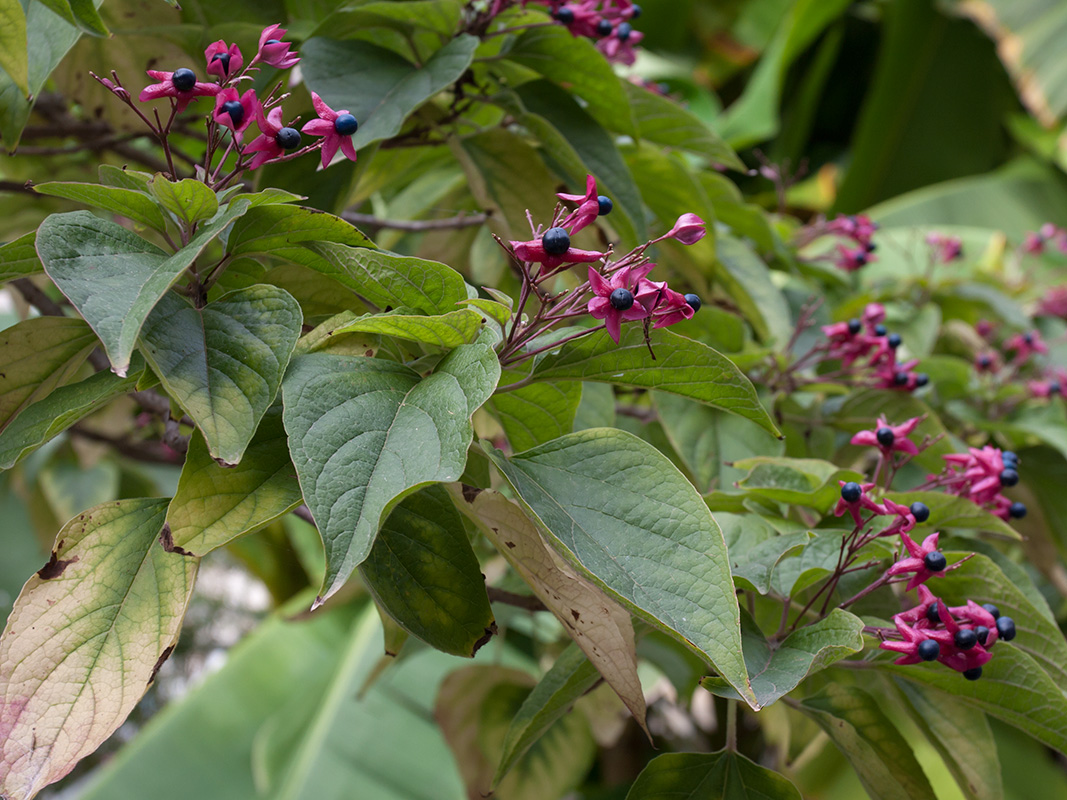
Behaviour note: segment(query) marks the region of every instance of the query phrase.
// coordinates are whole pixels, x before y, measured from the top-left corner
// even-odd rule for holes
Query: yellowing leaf
[[[74,518],[59,532],[50,562],[26,583],[14,606],[0,642],[0,795],[11,800],[27,800],[71,771],[80,759],[92,752],[121,725],[151,683],[159,667],[174,648],[194,582],[198,561],[164,551],[157,542],[168,504],[166,499],[133,499],[99,505]]]

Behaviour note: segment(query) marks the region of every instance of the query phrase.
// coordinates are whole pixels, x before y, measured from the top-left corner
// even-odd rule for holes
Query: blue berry
[[[294,150],[300,146],[301,140],[300,134],[296,129],[289,127],[282,127],[274,137],[278,146],[285,150]]]
[[[924,661],[934,661],[940,656],[940,645],[936,640],[930,639],[926,639],[919,644],[917,650],[918,656]]]
[[[222,64],[224,73],[228,74],[231,57],[227,51],[222,53],[219,53],[213,56],[212,63],[218,60]]]
[[[1027,512],[1027,507],[1021,502],[1013,502],[1009,508],[1009,513],[1010,517],[1018,519],[1026,516]]]
[[[993,364],[992,357],[987,354],[983,354],[983,355],[979,357],[978,362],[979,367],[986,369],[990,368]]]
[[[924,373],[918,373],[916,376],[915,386],[918,388],[925,386],[929,383],[929,378],[928,374]]]
[[[1017,454],[1012,451],[1003,451],[1001,454],[1004,465],[1016,468],[1019,463],[1019,458]]]
[[[854,255],[853,260],[857,266],[863,266],[867,264],[869,260],[868,256],[866,252],[859,252]]]
[[[555,14],[556,19],[564,25],[569,25],[574,22],[575,17],[573,9],[562,7]]]
[[[597,197],[598,205],[598,216],[602,216],[610,214],[613,209],[613,202],[610,197],[604,195],[600,195]]]
[[[958,630],[954,637],[954,642],[957,648],[961,650],[968,650],[973,648],[978,642],[978,638],[976,632],[967,628],[963,628]]]
[[[888,427],[880,427],[876,432],[876,439],[881,446],[887,448],[891,447],[895,441],[895,435],[892,429]]]
[[[875,326],[874,331],[875,335],[880,337],[887,335],[887,330],[885,324],[879,324]]]
[[[1028,345],[1033,345],[1033,334],[1028,333],[1023,336],[1023,341]]]
[[[984,609],[993,616],[995,620],[1000,618],[1001,614],[997,606],[991,603],[986,603],[981,605],[983,609]]]
[[[562,228],[557,227],[547,230],[542,237],[542,244],[547,254],[554,255],[563,255],[570,249],[570,237],[567,231]]]
[[[947,567],[947,560],[943,553],[936,551],[932,551],[924,556],[923,562],[926,569],[932,572],[941,572]]]
[[[976,681],[982,676],[982,667],[979,666],[966,670],[962,673],[963,677],[970,681]]]
[[[700,299],[695,293],[688,293],[683,296],[687,303],[695,312],[700,310],[702,304]]]
[[[930,517],[930,509],[923,502],[916,501],[910,505],[909,509],[912,515],[915,519],[917,523],[923,523]]]
[[[846,482],[841,489],[841,495],[844,500],[849,503],[857,503],[862,495],[862,489],[858,483],[854,482]]]
[[[354,134],[358,129],[358,122],[352,114],[340,114],[334,121],[334,131],[340,135],[347,136]]]
[[[190,68],[180,68],[173,73],[172,78],[172,83],[178,91],[189,91],[194,88],[196,81],[196,75]]]
[[[1001,616],[996,620],[996,625],[1000,638],[1006,641],[1012,641],[1016,636],[1016,626],[1012,618],[1005,616]]]
[[[281,44],[280,40],[274,39],[269,39],[263,44],[268,45],[272,45]]]
[[[1061,384],[1057,381],[1052,381],[1049,386],[1049,390],[1050,394],[1061,394]]]
[[[623,22],[618,27],[616,31],[616,37],[621,41],[626,41],[631,37],[632,31],[632,26],[627,22]]]
[[[985,646],[988,639],[989,629],[988,627],[979,625],[974,628],[978,643],[983,646]]]
[[[894,376],[894,384],[901,386],[906,385],[908,381],[908,373],[901,371],[897,371]]]
[[[245,117],[245,111],[243,105],[238,101],[227,101],[222,106],[222,111],[229,115],[235,127],[239,127]]]
[[[642,10],[641,6],[634,4],[631,8],[631,18],[634,19],[638,18],[642,15]]]
[[[861,331],[862,327],[860,320],[853,318],[848,321],[848,329],[850,333],[854,335],[859,333]]]
[[[939,610],[939,601],[934,601],[927,607],[926,616],[927,620],[933,624],[937,624],[941,622]]]
[[[630,291],[624,288],[617,288],[610,293],[609,301],[613,308],[619,311],[625,311],[631,308],[634,304],[634,296]]]
[[[1009,487],[1015,486],[1019,480],[1018,472],[1014,469],[1009,467],[1006,468],[1000,473],[999,478],[1002,486]]]
[[[877,245],[873,241],[866,243],[865,248],[868,253],[873,253],[877,249]]]
[[[597,34],[602,37],[605,37],[611,34],[612,30],[612,26],[611,22],[605,19],[601,19],[598,23],[596,29]]]
[[[888,334],[887,343],[889,347],[895,349],[901,345],[902,341],[900,334],[894,333]]]

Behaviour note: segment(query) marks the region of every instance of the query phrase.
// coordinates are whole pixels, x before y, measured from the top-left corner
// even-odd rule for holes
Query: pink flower
[[[567,216],[559,226],[570,229],[572,235],[576,233],[593,222],[599,214],[600,206],[598,198],[596,180],[592,175],[587,175],[587,189],[585,195],[576,195],[560,193],[556,195],[563,200],[578,203],[578,207]]]
[[[939,602],[939,599],[933,594],[929,588],[924,585],[919,585],[916,588],[920,600],[920,604],[910,609],[895,616],[894,621],[898,618],[909,622],[917,622],[921,620],[926,620],[931,605]]]
[[[290,49],[290,43],[279,41],[286,34],[287,29],[281,28],[279,24],[275,24],[264,29],[261,34],[259,41],[259,48],[253,63],[261,62],[280,69],[285,69],[296,65],[300,60],[298,55]]]
[[[207,47],[204,52],[207,65],[206,73],[216,75],[224,82],[234,75],[239,73],[243,64],[243,58],[237,43],[227,46],[223,40],[219,40]]]
[[[680,216],[673,227],[668,233],[656,240],[657,241],[667,238],[673,238],[685,245],[691,245],[702,239],[706,234],[705,222],[697,215],[692,213],[687,213]]]
[[[886,454],[896,451],[902,452],[912,455],[917,455],[919,451],[915,444],[907,438],[922,421],[923,417],[912,418],[901,424],[896,426],[889,425],[884,417],[880,417],[876,429],[863,431],[854,435],[851,440],[851,444],[865,446],[877,446]]]
[[[926,240],[934,249],[937,260],[943,263],[948,263],[962,257],[962,244],[959,237],[944,235],[937,233],[932,233],[927,236]]]
[[[313,104],[319,119],[309,121],[300,129],[304,133],[324,137],[321,146],[321,161],[323,168],[328,167],[339,148],[345,156],[353,162],[357,160],[357,154],[351,138],[358,128],[358,123],[354,116],[347,110],[334,111],[316,93],[311,92]]]
[[[919,648],[922,643],[932,638],[927,631],[914,628],[906,623],[901,613],[893,618],[898,632],[902,637],[902,641],[887,640],[880,643],[879,648],[903,654],[893,662],[898,665],[907,665],[918,664],[925,660],[919,656]],[[940,642],[938,650],[940,653]]]
[[[564,252],[559,255],[548,253],[545,249],[542,237],[525,242],[513,241],[509,242],[516,258],[520,261],[543,264],[546,271],[553,271],[565,264],[584,263],[589,263],[601,260],[607,255],[601,252],[588,251],[570,247]]]
[[[621,23],[612,34],[598,40],[596,46],[611,63],[619,63],[629,66],[635,64],[636,56],[634,49],[644,38],[644,34],[629,27],[629,23]]]
[[[1036,313],[1039,315],[1058,317],[1062,319],[1067,319],[1067,286],[1060,285],[1046,289],[1044,295],[1038,303]]]
[[[617,271],[607,281],[595,267],[590,266],[588,270],[589,283],[595,295],[589,302],[587,308],[590,315],[597,319],[604,319],[607,332],[614,342],[619,343],[621,332],[621,321],[626,320],[636,320],[645,318],[649,313],[635,298],[634,292],[637,284],[652,267],[652,263],[634,269],[624,268]]]
[[[1034,353],[1045,354],[1049,352],[1047,344],[1042,340],[1039,332],[1035,330],[1024,334],[1015,334],[1004,343],[1005,350],[1015,350],[1014,364],[1024,364]]]
[[[879,303],[869,303],[865,308],[863,314],[863,320],[873,333],[874,326],[883,322],[886,317],[886,311],[883,305]]]
[[[285,155],[287,151],[295,150],[300,144],[300,135],[296,130],[283,124],[281,107],[277,106],[271,110],[265,119],[261,107],[257,110],[256,121],[261,133],[245,148],[244,153],[255,152],[255,156],[248,166],[248,169],[255,169],[267,162]]]
[[[690,306],[684,295],[669,288],[666,282],[658,282],[642,279],[639,284],[637,295],[637,300],[654,319],[653,328],[667,327],[683,320],[692,318],[695,313],[694,308]]]
[[[253,88],[247,89],[243,95],[239,95],[237,89],[233,87],[226,87],[216,97],[216,105],[212,116],[215,122],[232,130],[237,141],[241,141],[244,132],[258,115],[262,115],[262,108]]]
[[[901,532],[901,539],[911,557],[900,559],[888,569],[887,574],[893,576],[910,573],[914,573],[905,589],[910,590],[923,583],[931,577],[944,575],[945,571],[944,557],[937,549],[939,533],[935,532],[924,539],[922,545],[917,544],[907,533]],[[937,570],[932,568],[941,565]]]
[[[876,515],[883,515],[887,513],[886,508],[872,500],[867,493],[877,484],[871,483],[857,484],[859,489],[859,496],[854,500],[846,499],[848,481],[839,481],[842,490],[842,496],[838,501],[833,512],[836,517],[840,517],[847,511],[851,516],[857,526],[861,526],[863,523],[860,513],[861,508],[871,511]]]
[[[186,108],[191,101],[200,96],[214,96],[222,90],[218,84],[197,81],[194,72],[187,68],[182,68],[172,72],[168,72],[153,70],[146,70],[147,74],[158,82],[143,89],[139,97],[140,102],[146,102],[166,97],[176,98],[176,110],[180,112]]]
[[[841,245],[837,245],[837,257],[835,261],[835,265],[847,272],[854,272],[859,270],[871,261],[875,260],[874,256],[869,254],[868,250],[865,247],[847,248]]]

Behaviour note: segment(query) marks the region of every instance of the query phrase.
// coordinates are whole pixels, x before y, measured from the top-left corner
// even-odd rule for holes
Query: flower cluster
[[[903,342],[898,334],[889,332],[884,324],[885,310],[881,304],[873,303],[867,305],[861,318],[845,321],[823,326],[822,331],[828,340],[815,351],[825,360],[839,360],[843,370],[852,373],[863,382],[878,388],[913,391],[926,385],[929,379],[925,373],[918,373],[913,370],[919,363],[917,359],[901,362],[897,360],[897,350]]]
[[[214,81],[200,81],[193,69],[182,67],[172,72],[148,70],[147,74],[156,82],[143,89],[138,98],[142,104],[169,98],[171,106],[171,118],[163,125],[157,113],[155,124],[134,104],[114,73],[111,80],[94,77],[134,110],[164,144],[169,156],[166,140],[175,116],[200,97],[212,97],[216,105],[209,119],[208,146],[204,167],[209,183],[217,188],[234,179],[240,172],[319,150],[323,167],[327,167],[339,150],[353,162],[357,156],[352,136],[358,128],[357,119],[347,110],[334,110],[313,91],[312,98],[317,117],[297,129],[294,121],[288,123],[280,104],[288,95],[259,97],[252,87],[240,92],[241,84],[252,81],[255,73],[265,66],[286,70],[298,64],[300,57],[283,38],[287,31],[276,23],[262,30],[256,54],[247,65],[238,45],[219,40],[205,48],[205,71]],[[230,131],[229,142],[217,166],[212,169],[213,159],[224,129]],[[243,138],[254,121],[260,134],[246,144]],[[232,152],[235,156],[232,171],[220,177],[223,165]],[[318,141],[305,146],[302,134],[318,137]]]
[[[974,356],[973,366],[978,374],[987,375],[990,379],[1010,381],[1016,378],[1024,368],[1031,378],[1025,383],[1030,397],[1046,399],[1055,396],[1064,396],[1064,388],[1067,384],[1067,370],[1057,367],[1040,368],[1035,357],[1049,354],[1049,347],[1037,329],[1021,332],[1016,332],[997,342],[997,327],[986,321],[980,321],[975,329],[987,345]],[[1056,302],[1057,298],[1050,292],[1049,302]],[[1067,292],[1062,299],[1067,307]]]
[[[573,35],[591,39],[610,62],[631,65],[636,61],[635,47],[645,36],[632,28],[632,21],[641,15],[641,7],[629,0],[545,0],[555,20],[566,27]]]
[[[962,243],[959,237],[946,235],[934,232],[929,234],[926,238],[926,242],[932,247],[935,262],[946,263],[961,259],[963,255]]]
[[[848,240],[850,244],[837,244],[834,262],[839,268],[847,272],[857,271],[877,258],[874,253],[876,246],[872,239],[874,232],[878,229],[878,225],[864,215],[841,215],[825,224],[825,232]]]
[[[1015,453],[990,446],[979,448],[969,448],[967,453],[953,453],[942,456],[948,465],[941,474],[928,476],[928,485],[932,488],[940,488],[949,494],[966,498],[1005,520],[1024,517],[1027,512],[1025,505],[1011,500],[1002,494],[1002,489],[1015,486],[1019,481],[1019,458]]]
[[[1049,244],[1055,245],[1059,251],[1067,253],[1067,230],[1050,223],[1045,223],[1037,232],[1028,232],[1022,245],[1023,252],[1033,255],[1043,254]]]

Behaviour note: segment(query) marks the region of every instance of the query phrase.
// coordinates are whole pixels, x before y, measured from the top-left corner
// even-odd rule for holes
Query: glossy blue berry
[[[1009,467],[1006,468],[1000,473],[999,478],[1002,486],[1009,487],[1015,486],[1019,480],[1018,472],[1014,469]]]
[[[936,551],[932,551],[924,556],[923,562],[926,569],[932,572],[941,572],[947,567],[947,560],[943,553]]]
[[[570,237],[567,231],[562,228],[556,227],[550,229],[543,234],[542,239],[543,246],[546,252],[551,255],[563,255],[570,249]]]
[[[918,644],[917,655],[924,661],[934,661],[940,656],[940,646],[938,642],[932,639],[927,639]]]
[[[263,44],[268,45],[272,45],[281,44],[280,40],[274,39],[269,39]]]
[[[859,501],[862,495],[862,489],[858,483],[854,482],[846,482],[841,489],[841,497],[848,503],[854,503]]]
[[[597,197],[598,205],[598,216],[602,216],[610,214],[613,209],[613,202],[610,197],[604,195],[600,195]]]
[[[569,25],[574,22],[575,17],[573,9],[562,7],[555,14],[556,19],[564,25]]]
[[[1003,451],[1001,454],[1004,465],[1007,466],[1017,467],[1019,460],[1018,455],[1012,451]]]
[[[874,331],[875,335],[880,337],[887,335],[887,330],[885,324],[879,324],[875,326]]]
[[[178,91],[189,91],[194,88],[196,81],[196,76],[192,69],[186,68],[180,68],[173,73],[172,78],[172,83]]]
[[[616,37],[621,41],[626,41],[631,37],[633,30],[629,22],[623,22],[618,27],[616,31]]]
[[[596,26],[596,32],[601,37],[605,37],[611,34],[612,30],[612,26],[611,22],[605,19],[601,19]]]
[[[1033,345],[1033,334],[1028,333],[1023,336],[1023,341],[1028,345]]]
[[[974,628],[978,643],[983,646],[985,646],[988,639],[989,629],[988,627],[979,625]]]
[[[866,243],[865,248],[868,253],[873,253],[877,249],[877,245],[873,241]]]
[[[619,311],[625,311],[631,308],[634,304],[634,296],[630,291],[624,288],[617,288],[610,293],[609,301],[613,308]]]
[[[989,369],[992,365],[992,357],[986,354],[983,355],[978,358],[978,365],[983,369]]]
[[[962,673],[963,677],[970,681],[976,681],[982,676],[982,667],[975,667],[967,670]]]
[[[908,373],[901,371],[897,371],[894,376],[894,384],[900,386],[906,385],[908,381]]]
[[[991,603],[986,603],[981,605],[983,609],[984,609],[993,616],[995,620],[1000,618],[1001,614],[997,606]]]
[[[880,427],[876,432],[876,439],[881,446],[887,448],[892,446],[895,441],[895,435],[892,429],[888,427]]]
[[[1016,636],[1016,626],[1012,618],[1005,616],[1001,616],[996,620],[996,625],[1000,638],[1006,641],[1012,641]]]
[[[850,333],[854,335],[859,333],[861,331],[862,327],[860,320],[853,318],[848,321],[848,329]]]
[[[967,628],[962,628],[955,633],[954,642],[957,648],[961,650],[968,650],[973,648],[978,642],[978,638],[975,631]]]
[[[245,117],[245,111],[243,105],[238,101],[233,100],[225,102],[222,106],[222,111],[229,115],[235,127],[239,127]]]
[[[693,293],[688,293],[683,296],[686,302],[695,312],[700,310],[702,303],[699,297]]]
[[[1013,502],[1009,508],[1009,513],[1010,517],[1018,519],[1026,516],[1027,512],[1027,507],[1021,502]]]
[[[222,63],[224,73],[228,74],[231,57],[228,52],[216,53],[212,58],[212,63],[217,61]]]
[[[922,523],[929,519],[930,513],[930,509],[923,502],[916,501],[910,505],[909,509],[912,515],[915,519],[917,523]]]
[[[340,135],[347,136],[354,134],[358,129],[358,122],[352,114],[341,114],[333,121],[335,132]]]
[[[896,333],[890,333],[887,338],[887,343],[889,347],[894,349],[898,348],[902,344],[902,340],[900,335]]]
[[[631,8],[631,18],[636,19],[640,17],[642,13],[642,9],[641,6],[634,4]]]
[[[1050,394],[1061,394],[1061,384],[1057,381],[1052,381],[1049,386],[1049,390]]]
[[[934,601],[927,607],[926,616],[927,620],[933,624],[937,624],[941,622],[939,607],[939,601]]]
[[[867,264],[869,260],[868,254],[864,251],[862,251],[855,254],[853,258],[854,263],[859,266],[863,266]]]
[[[925,386],[929,383],[929,378],[928,374],[924,373],[919,373],[916,375],[915,386],[918,388]]]
[[[278,146],[285,150],[295,150],[300,146],[301,140],[300,134],[296,129],[289,127],[282,127],[274,137]]]

